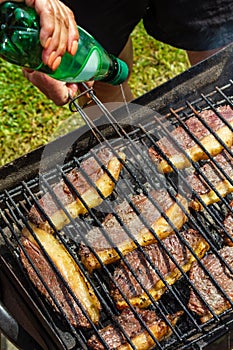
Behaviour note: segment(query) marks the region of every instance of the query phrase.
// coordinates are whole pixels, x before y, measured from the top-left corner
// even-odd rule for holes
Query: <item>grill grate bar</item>
[[[93,100],[103,113],[107,123],[111,125],[116,133],[120,137],[126,138],[132,148],[132,151],[130,147],[130,154],[135,161],[135,154],[139,154],[143,159],[144,155],[140,147],[136,147],[136,143],[130,138],[128,134],[122,126],[118,122],[112,114],[108,110],[100,101],[91,90],[89,92]],[[107,145],[114,153],[114,150],[111,145],[95,124],[88,116],[80,107],[74,99],[72,102],[77,110],[81,115],[86,123],[90,128],[92,133],[93,130],[100,135],[102,140],[107,143]],[[141,183],[137,181],[137,180],[134,175],[130,170],[125,162],[123,162],[124,167],[137,182],[140,187]],[[144,159],[145,164],[151,171],[153,168],[153,164],[146,159]],[[158,117],[163,118],[162,115]],[[140,123],[138,127],[141,127]],[[97,140],[100,141],[100,139]]]
[[[216,87],[216,91],[218,91],[218,92],[224,99],[227,103],[229,105],[233,108],[233,103],[231,99],[224,93],[222,88]],[[206,96],[206,101],[208,104],[211,103],[207,97]],[[213,107],[214,109],[214,104]],[[212,104],[211,105],[212,107]]]
[[[219,113],[215,106],[216,105],[212,102],[211,101],[209,96],[204,94],[201,94],[202,99],[207,103],[207,104],[218,116],[228,127],[232,132],[233,130],[233,128],[231,124],[226,120],[222,117],[221,113]],[[224,98],[224,102],[228,102],[227,103],[229,106],[233,107],[233,103],[231,98],[230,98],[223,92],[224,88],[221,88],[217,86],[216,85],[215,90]],[[233,81],[231,80],[230,79],[230,84],[227,86],[233,85]]]

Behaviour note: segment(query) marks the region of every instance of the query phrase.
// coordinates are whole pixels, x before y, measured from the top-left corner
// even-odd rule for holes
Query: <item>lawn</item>
[[[0,105],[1,111],[0,134],[0,149],[1,153],[0,166],[48,142],[57,135],[60,128],[64,121],[71,118],[71,113],[67,105],[62,107],[57,107],[24,78],[21,73],[21,68],[10,64],[2,60],[0,62]],[[143,27],[141,22],[135,29],[132,35],[134,46],[134,69],[130,81],[130,85],[135,97],[139,96],[168,80],[187,69],[188,65],[186,54],[183,50],[177,49],[159,42],[148,36]],[[82,124],[82,120],[74,120],[77,127]]]

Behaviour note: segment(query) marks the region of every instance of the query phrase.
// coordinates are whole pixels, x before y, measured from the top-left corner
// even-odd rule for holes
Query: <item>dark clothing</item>
[[[125,45],[131,32],[141,19],[143,19],[144,25],[148,33],[156,39],[176,47],[188,50],[197,51],[209,50],[223,46],[233,41],[233,0],[136,0],[104,0],[100,1],[92,0],[86,1],[78,0],[74,1],[70,0],[64,0],[64,3],[68,5],[75,13],[77,24],[84,28],[94,36],[103,46],[108,52],[118,55]]]
[[[233,41],[233,0],[197,0],[193,1],[187,0],[151,0],[151,8],[148,12],[144,20],[145,27],[150,35],[154,36],[158,40],[179,48],[194,51],[202,51],[209,50],[224,46]]]
[[[138,23],[146,13],[147,4],[147,0],[103,0],[99,1],[95,0],[90,0],[86,1],[80,0],[72,1],[74,0],[64,0],[63,2],[72,9],[75,15],[77,23],[95,37],[110,54],[118,55],[124,47],[130,34]]]

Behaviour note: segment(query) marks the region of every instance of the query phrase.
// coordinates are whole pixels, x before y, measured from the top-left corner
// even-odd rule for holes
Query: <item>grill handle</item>
[[[0,331],[14,344],[21,349],[39,350],[43,350],[39,344],[23,329],[7,310],[0,300]]]

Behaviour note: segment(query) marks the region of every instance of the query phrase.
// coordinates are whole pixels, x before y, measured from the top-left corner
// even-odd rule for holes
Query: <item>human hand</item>
[[[40,40],[43,48],[42,57],[43,62],[53,70],[57,69],[65,52],[69,52],[72,56],[76,53],[78,45],[79,36],[76,22],[72,11],[64,4],[58,0],[25,0],[26,5],[34,8],[40,17],[40,24],[41,28],[40,33]],[[8,0],[0,0],[0,4],[7,1]],[[25,2],[22,0],[13,0],[17,2]]]
[[[48,98],[53,101],[56,105],[61,106],[65,104],[69,101],[69,97],[73,97],[79,92],[83,90],[82,86],[80,84],[70,83],[66,83],[55,79],[43,73],[36,71],[31,71],[27,69],[22,69],[24,76],[35,86]],[[84,104],[89,99],[89,95],[85,95],[79,103],[80,104]],[[91,81],[86,83],[88,87],[92,87],[95,82]]]
[[[24,76],[35,86],[44,94],[50,99],[57,105],[60,106],[66,104],[69,100],[69,95],[73,97],[77,92],[78,90],[78,84],[68,84],[64,82],[56,80],[43,73],[35,71],[30,71],[26,69],[22,69],[23,73]]]

